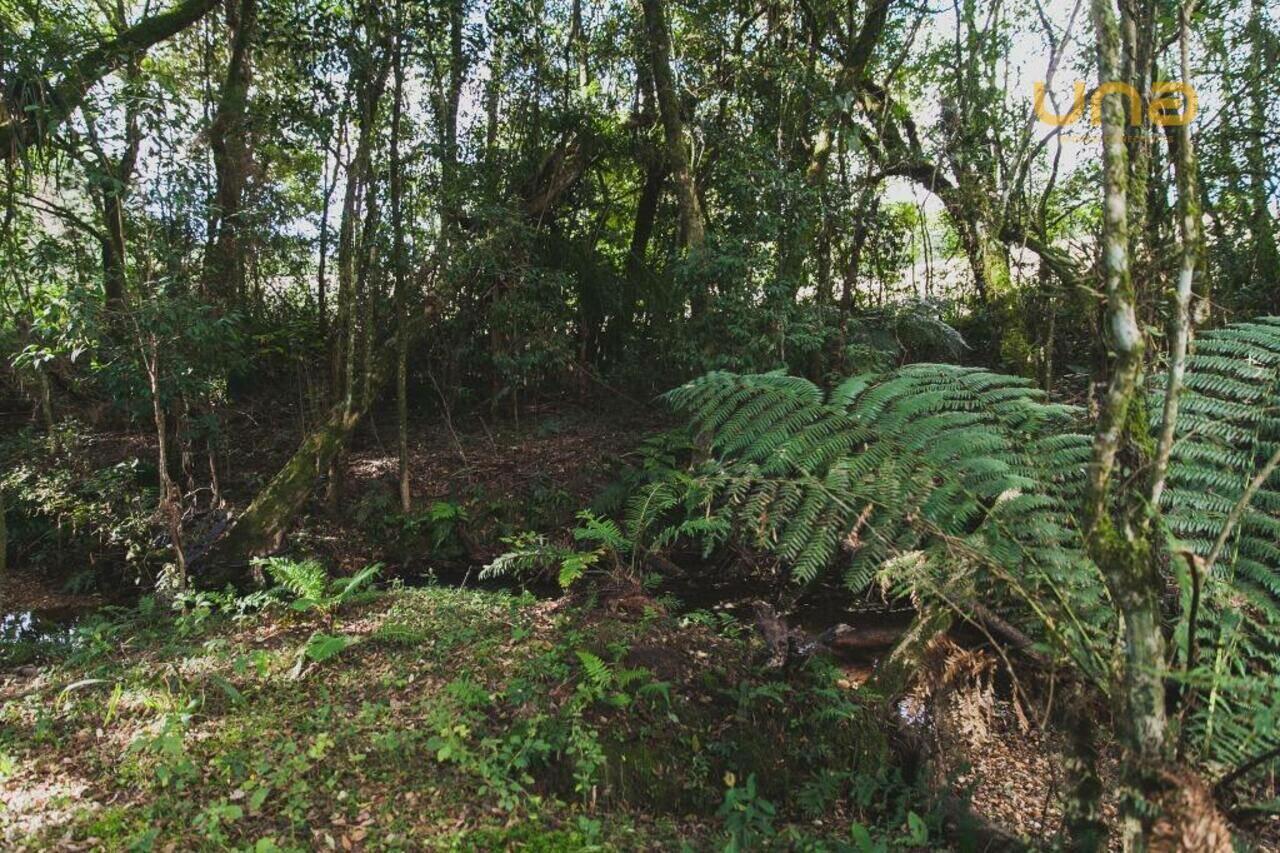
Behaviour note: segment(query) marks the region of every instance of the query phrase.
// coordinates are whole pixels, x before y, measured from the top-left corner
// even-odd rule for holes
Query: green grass
[[[722,849],[731,837],[788,848],[850,849],[854,824],[878,824],[892,838],[907,830],[912,791],[894,783],[871,701],[835,686],[836,674],[819,666],[774,682],[752,669],[750,641],[678,622],[657,612],[629,619],[598,610],[497,593],[434,588],[393,590],[346,610],[325,630],[353,641],[331,658],[316,663],[304,652],[321,625],[279,609],[235,618],[202,613],[177,621],[156,612],[100,627],[73,654],[48,664],[36,682],[6,692],[0,710],[0,846],[37,849],[69,843],[104,849],[618,849]],[[757,778],[759,791],[743,797],[748,777]],[[730,780],[739,794],[725,799]]]

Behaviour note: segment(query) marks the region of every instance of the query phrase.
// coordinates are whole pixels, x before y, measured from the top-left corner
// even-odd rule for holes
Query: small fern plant
[[[479,575],[481,579],[510,577],[526,582],[553,576],[561,589],[568,589],[595,570],[615,570],[627,564],[627,559],[634,549],[633,544],[613,520],[599,516],[588,509],[577,514],[579,524],[571,531],[575,546],[569,547],[550,542],[544,535],[526,531],[504,540],[509,549],[486,565]]]
[[[371,564],[351,576],[330,580],[324,566],[313,558],[298,560],[282,557],[256,559],[253,564],[272,578],[280,591],[292,597],[289,607],[295,612],[316,614],[322,617],[328,626],[332,626],[334,619],[341,608],[369,591],[382,569],[382,564]]]

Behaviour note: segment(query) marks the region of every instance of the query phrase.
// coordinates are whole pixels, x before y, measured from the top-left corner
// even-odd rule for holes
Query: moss
[[[337,408],[325,424],[308,435],[299,448],[254,500],[215,547],[199,580],[202,585],[215,588],[239,579],[250,558],[277,549],[292,522],[311,495],[319,477],[343,449],[361,418],[362,411],[348,412]]]

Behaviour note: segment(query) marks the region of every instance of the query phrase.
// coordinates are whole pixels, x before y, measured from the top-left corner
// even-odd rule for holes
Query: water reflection
[[[71,643],[80,614],[74,611],[50,610],[26,610],[0,615],[0,643],[46,643],[62,645]]]

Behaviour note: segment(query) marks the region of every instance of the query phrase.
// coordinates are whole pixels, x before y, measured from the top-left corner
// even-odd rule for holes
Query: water
[[[74,641],[76,627],[85,612],[82,608],[46,608],[11,612],[0,615],[0,647],[19,643],[44,645],[69,646]]]

